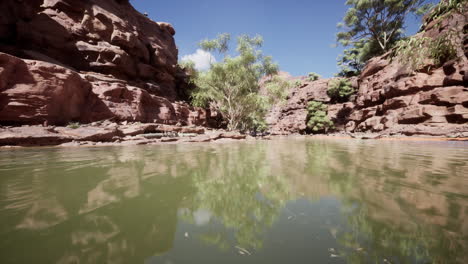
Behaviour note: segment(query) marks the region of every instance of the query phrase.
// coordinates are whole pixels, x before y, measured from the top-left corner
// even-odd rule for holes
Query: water
[[[349,140],[287,139],[266,142],[95,148],[37,148],[0,151],[0,263],[158,263],[167,264],[192,263],[468,263],[468,144],[441,142],[353,141]]]

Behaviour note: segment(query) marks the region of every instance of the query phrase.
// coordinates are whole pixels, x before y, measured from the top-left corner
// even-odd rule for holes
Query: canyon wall
[[[177,66],[178,54],[174,39],[175,30],[169,23],[155,22],[134,9],[127,0],[93,0],[83,1],[61,0],[31,0],[25,1],[5,0],[0,2],[2,13],[0,17],[0,125],[44,124],[63,125],[73,121],[85,123],[102,120],[152,122],[168,124],[197,125],[205,125],[209,114],[205,110],[191,107],[182,101],[187,98],[186,74]]]
[[[357,93],[350,98],[349,102],[337,104],[333,102],[327,93],[328,84],[332,79],[323,79],[311,82],[306,77],[296,78],[301,81],[301,85],[290,90],[286,103],[276,106],[271,112],[268,118],[272,134],[307,133],[307,104],[311,101],[318,101],[328,104],[328,116],[334,121],[337,131],[356,132],[376,132],[384,134],[427,135],[439,136],[446,135],[459,135],[468,136],[468,24],[466,8],[464,13],[453,13],[442,19],[429,22],[420,34],[424,37],[435,39],[450,31],[459,33],[455,39],[457,55],[455,59],[447,61],[441,67],[435,66],[429,59],[421,69],[413,71],[392,57],[390,53],[370,60],[360,76],[349,79]]]

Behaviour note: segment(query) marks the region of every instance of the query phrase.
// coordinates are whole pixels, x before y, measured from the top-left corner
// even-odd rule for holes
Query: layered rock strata
[[[425,66],[415,71],[410,70],[407,66],[392,58],[390,53],[373,59],[368,63],[360,76],[351,79],[352,84],[357,92],[348,102],[338,104],[333,102],[327,94],[327,90],[330,79],[324,79],[312,82],[307,81],[306,77],[299,78],[303,84],[291,90],[286,103],[275,107],[268,118],[272,133],[276,134],[307,133],[307,104],[311,101],[318,101],[328,104],[328,116],[333,120],[338,131],[355,132],[376,132],[386,134],[425,135],[436,136],[459,135],[468,132],[468,30],[467,12],[464,14],[454,13],[443,19],[428,23],[421,36],[434,39],[450,32],[458,32],[458,36],[453,40],[456,44],[457,58],[446,62],[440,68],[428,61]]]
[[[137,11],[126,0],[97,0],[83,1],[61,0],[36,0],[24,1],[6,0],[0,2],[0,9],[3,14],[0,18],[0,125],[25,125],[36,124],[63,125],[73,122],[87,123],[101,120],[151,122],[169,124],[192,125],[207,125],[211,113],[205,110],[191,107],[182,101],[187,97],[187,86],[184,72],[177,67],[178,52],[174,40],[175,30],[170,24],[151,20]]]

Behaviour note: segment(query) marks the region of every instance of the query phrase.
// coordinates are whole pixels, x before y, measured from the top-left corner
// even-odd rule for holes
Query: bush
[[[348,79],[344,78],[338,78],[330,81],[328,85],[328,90],[327,92],[330,97],[333,101],[337,101],[342,102],[347,101],[351,95],[355,93],[355,91],[351,83]]]
[[[264,88],[263,95],[268,97],[268,102],[271,106],[276,104],[285,102],[287,97],[289,88],[293,85],[288,81],[279,76],[274,76],[267,80],[264,84]]]
[[[317,80],[321,78],[321,76],[319,74],[312,72],[308,74],[308,81],[312,82]]]
[[[329,130],[334,128],[334,125],[332,121],[328,118],[327,113],[327,106],[320,102],[314,101],[310,101],[312,102],[309,102],[307,110],[308,110],[307,127],[312,130],[313,133],[326,132],[330,131]]]
[[[76,129],[80,127],[80,123],[76,122],[70,122],[67,127],[72,129]]]
[[[455,12],[462,13],[463,11],[463,7],[466,3],[466,0],[447,0],[445,1],[441,1],[433,8],[429,12],[426,16],[425,22],[423,26],[424,27],[432,21],[439,19],[450,13]]]
[[[294,85],[295,87],[299,87],[302,86],[302,81],[300,80],[296,80],[298,81],[295,81]]]
[[[426,37],[413,37],[400,41],[397,45],[392,55],[394,57],[396,57],[399,62],[405,65],[410,69],[414,71],[420,70],[422,68],[427,64],[427,59],[431,59],[433,63],[436,67],[439,67],[448,61],[457,58],[457,52],[452,40],[458,38],[457,33],[455,32],[449,32],[434,39]]]

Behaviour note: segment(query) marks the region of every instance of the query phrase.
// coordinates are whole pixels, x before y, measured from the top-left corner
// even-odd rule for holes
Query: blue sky
[[[316,1],[306,0],[199,0],[175,0],[163,1],[131,0],[134,7],[142,13],[147,12],[150,18],[156,21],[170,22],[176,30],[175,40],[179,50],[179,58],[197,52],[197,42],[203,39],[216,37],[220,33],[231,33],[234,37],[241,34],[262,35],[264,39],[263,53],[272,56],[279,65],[282,71],[286,71],[296,76],[316,72],[325,77],[330,77],[338,71],[336,64],[336,58],[342,51],[341,47],[331,47],[335,44],[336,24],[341,20],[347,9],[343,0],[320,0]],[[419,20],[412,18],[408,20],[407,33],[415,33],[419,26]]]

